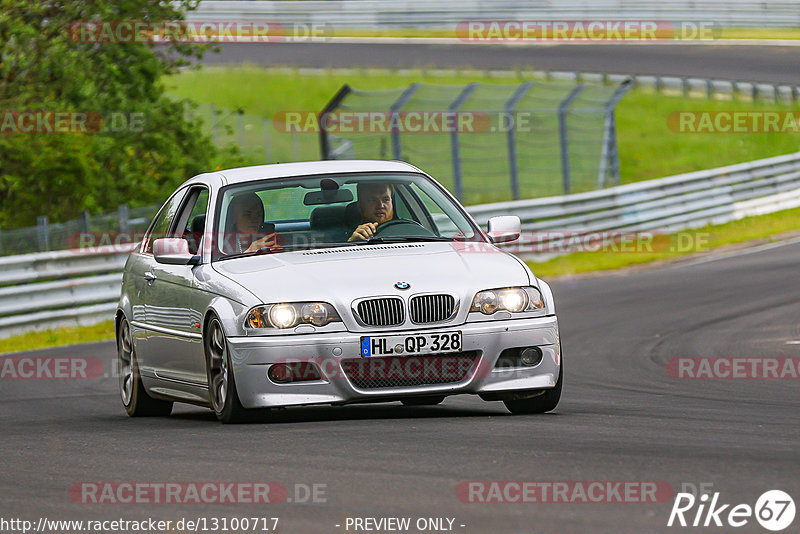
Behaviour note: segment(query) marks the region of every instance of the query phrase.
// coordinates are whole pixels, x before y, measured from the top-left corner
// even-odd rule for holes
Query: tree
[[[184,20],[185,11],[196,8],[195,0],[0,0],[0,225],[7,227],[33,226],[37,215],[47,214],[53,221],[72,219],[82,210],[95,211],[114,208],[121,203],[140,205],[161,201],[175,186],[191,176],[207,170],[216,151],[208,137],[201,133],[200,124],[185,117],[185,102],[168,98],[161,78],[200,57],[209,45],[173,40],[164,44],[138,38],[124,43],[92,38],[92,32],[79,33],[93,24],[112,28],[120,22],[148,21],[153,23]],[[67,131],[45,133],[59,124]],[[20,133],[33,126],[34,133]]]

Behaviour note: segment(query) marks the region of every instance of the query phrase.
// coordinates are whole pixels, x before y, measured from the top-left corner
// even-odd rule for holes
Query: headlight
[[[486,315],[490,315],[500,310],[504,310],[514,313],[527,312],[541,310],[544,305],[541,294],[537,288],[530,286],[524,287],[516,287],[496,289],[480,291],[475,296],[470,311],[482,313]]]
[[[297,313],[294,307],[288,304],[280,304],[271,307],[268,314],[269,321],[274,327],[281,328],[288,328],[296,324],[297,317]]]
[[[258,306],[250,310],[245,320],[245,328],[272,328],[287,329],[302,324],[309,324],[320,327],[336,321],[341,322],[341,319],[333,306],[324,302],[300,302],[296,303],[281,303]]]

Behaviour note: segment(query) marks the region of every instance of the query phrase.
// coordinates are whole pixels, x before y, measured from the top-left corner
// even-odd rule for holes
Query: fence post
[[[628,79],[622,82],[605,104],[605,117],[604,134],[599,172],[598,173],[598,187],[603,188],[606,184],[606,178],[607,170],[610,171],[611,179],[615,184],[619,182],[619,165],[618,150],[616,138],[615,106],[619,101],[631,87],[631,80]]]
[[[218,146],[219,142],[218,135],[218,129],[216,108],[214,104],[210,104],[211,119],[212,137],[212,141],[215,146]]]
[[[454,130],[450,132],[451,146],[451,155],[453,167],[454,191],[455,196],[459,201],[463,201],[463,184],[461,172],[460,149],[458,135],[458,127],[459,121],[456,119],[453,123],[456,125]],[[473,82],[467,85],[449,106],[449,111],[457,114],[459,108],[474,91],[478,87],[478,83]]]
[[[299,152],[299,135],[296,128],[292,127],[292,135],[293,157],[293,161],[300,161]]]
[[[760,95],[758,84],[757,82],[751,82],[751,97],[753,102],[756,102]]]
[[[2,228],[0,228],[0,255],[1,257],[3,253],[2,250]]]
[[[515,136],[516,121],[512,120],[509,128],[507,132],[507,137],[511,190],[512,200],[518,200],[520,195],[519,187],[518,166],[518,162],[516,146],[516,134]],[[506,114],[510,117],[519,102],[533,85],[533,82],[527,82],[520,86],[506,104],[505,109]]]
[[[797,87],[799,86],[793,85],[791,87],[791,97],[793,102],[797,102],[800,97],[800,88]]]
[[[238,145],[240,148],[244,148],[244,133],[243,114],[243,110],[237,110],[237,119],[238,141]]]
[[[49,251],[48,225],[48,216],[37,216],[37,226],[38,248],[39,251]]]
[[[390,107],[390,123],[395,124],[400,121],[396,121],[396,115],[405,105],[422,84],[419,83],[414,83],[407,87],[398,98]],[[402,160],[402,150],[399,133],[399,129],[393,126],[391,131],[393,159],[398,160]]]
[[[564,194],[569,194],[570,190],[570,167],[569,156],[568,137],[566,119],[566,115],[569,106],[578,95],[584,89],[584,84],[579,84],[571,90],[567,97],[558,105],[559,139],[561,152],[562,180],[563,190]]]
[[[690,88],[689,79],[686,77],[682,77],[681,81],[682,89],[682,93],[683,97],[689,97],[690,93]]]
[[[706,94],[708,99],[713,99],[714,87],[712,79],[708,78],[705,80],[706,86]]]
[[[270,138],[269,133],[270,121],[268,118],[264,118],[263,121],[264,148],[265,159],[265,163],[269,163],[271,158],[270,149]]]
[[[345,97],[352,91],[348,84],[344,84],[323,109],[320,113],[318,122],[320,126],[320,141],[321,159],[326,160],[330,159],[330,145],[328,137],[327,124],[327,120],[328,114],[337,108]]]
[[[129,210],[127,204],[122,204],[118,206],[119,223],[120,231],[122,233],[127,233],[128,231]]]
[[[380,139],[380,159],[384,160],[387,156],[387,147],[386,138],[387,137],[383,136]]]
[[[79,220],[81,232],[85,233],[89,233],[89,212],[85,210],[80,213]]]

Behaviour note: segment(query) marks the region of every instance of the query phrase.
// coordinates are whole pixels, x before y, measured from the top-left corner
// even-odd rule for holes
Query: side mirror
[[[519,217],[515,216],[497,216],[489,219],[488,224],[488,235],[492,243],[498,243],[515,241],[520,237],[521,231],[521,223]]]
[[[153,250],[155,259],[158,263],[176,265],[191,265],[198,264],[200,257],[190,254],[188,240],[181,238],[159,238],[154,241],[153,246]]]

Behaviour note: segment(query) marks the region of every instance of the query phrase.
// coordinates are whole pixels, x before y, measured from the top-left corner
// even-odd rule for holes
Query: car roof
[[[329,161],[318,161],[286,163],[244,167],[222,170],[211,173],[202,174],[190,179],[187,183],[207,181],[211,174],[221,177],[223,185],[247,182],[257,180],[323,174],[355,173],[362,172],[422,172],[412,165],[401,161],[366,160],[331,160]]]

